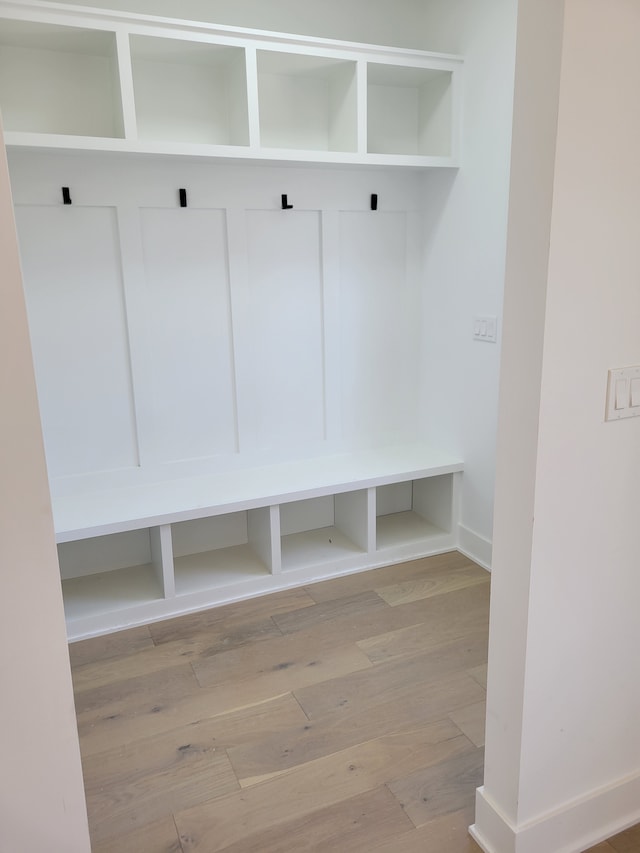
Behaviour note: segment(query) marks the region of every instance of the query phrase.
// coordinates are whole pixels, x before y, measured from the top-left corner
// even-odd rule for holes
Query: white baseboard
[[[476,804],[476,822],[470,829],[470,834],[485,853],[579,853],[640,822],[640,774],[601,789],[535,820],[515,828],[497,808],[483,787],[477,789]]]
[[[458,550],[462,553],[487,570],[491,572],[492,556],[492,542],[486,539],[477,533],[459,523],[458,528]]]

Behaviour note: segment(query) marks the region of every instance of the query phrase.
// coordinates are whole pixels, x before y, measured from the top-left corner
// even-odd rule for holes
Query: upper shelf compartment
[[[453,71],[446,70],[385,64],[368,63],[367,95],[368,115],[367,148],[369,153],[414,155],[440,157],[450,157],[452,152],[453,86]]]
[[[0,20],[0,105],[5,129],[9,131],[59,134],[110,138],[124,136],[115,36],[113,32],[15,20]]]
[[[7,146],[104,150],[261,160],[422,167],[458,166],[462,60],[458,57],[147,16],[31,0],[0,0],[0,105]]]
[[[130,43],[137,135],[140,140],[166,141],[226,145],[249,145],[245,49],[197,41],[138,35],[130,35]]]
[[[257,54],[258,88],[261,145],[270,148],[298,149],[324,151],[357,152],[357,62],[310,55],[260,50]]]

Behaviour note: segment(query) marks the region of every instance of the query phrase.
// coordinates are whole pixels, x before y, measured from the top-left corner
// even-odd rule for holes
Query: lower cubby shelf
[[[281,550],[281,563],[283,572],[324,565],[338,566],[366,556],[368,536],[367,490],[357,491],[288,503],[280,506]]]
[[[123,497],[118,505],[124,516],[118,521],[109,501],[109,523],[104,521],[106,498],[102,494],[90,511],[92,526],[80,527],[76,514],[74,527],[59,533],[58,548],[69,640],[79,639],[327,578],[455,549],[458,519],[457,496],[462,463],[437,457],[438,465],[418,465],[410,452],[382,457],[347,457],[342,478],[336,456],[326,462],[322,472],[317,462],[271,469],[284,477],[270,489],[265,489],[265,469],[256,470],[254,485],[259,483],[263,492],[240,491],[238,477],[228,478],[229,492],[198,479],[193,507],[185,505],[186,484],[172,490],[180,496],[181,504],[158,515],[124,517],[127,501],[139,511],[143,503],[140,490]],[[170,486],[149,492],[166,510]],[[211,504],[206,506],[202,499],[208,485]],[[252,481],[250,473],[243,471],[244,484]],[[319,484],[309,485],[312,474]]]
[[[269,576],[270,572],[248,544],[214,549],[209,551],[188,555],[175,559],[174,563],[176,592],[177,596],[222,588],[243,581],[250,582],[257,578]]]
[[[450,536],[454,519],[453,506],[454,495],[452,476],[427,478],[383,486],[377,490],[376,509],[376,546],[378,551],[390,550],[411,546],[423,542],[435,541]]]
[[[77,621],[121,611],[154,601],[161,601],[163,597],[162,586],[158,581],[155,566],[147,564],[106,571],[99,573],[63,580],[62,585],[66,620],[71,624]]]

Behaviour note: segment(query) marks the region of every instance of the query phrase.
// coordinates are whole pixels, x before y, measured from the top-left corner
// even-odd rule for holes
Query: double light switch
[[[609,370],[608,378],[606,420],[612,420],[640,416],[640,366],[629,367]]]

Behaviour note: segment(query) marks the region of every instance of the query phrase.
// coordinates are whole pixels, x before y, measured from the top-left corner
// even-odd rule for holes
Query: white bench
[[[226,472],[213,475],[54,498],[53,509],[70,639],[77,639],[347,573],[454,549],[457,545],[458,483],[463,467],[461,460],[424,445],[413,444]]]

